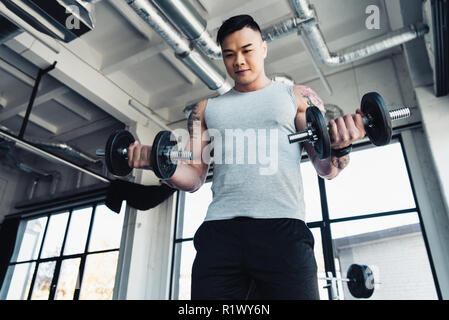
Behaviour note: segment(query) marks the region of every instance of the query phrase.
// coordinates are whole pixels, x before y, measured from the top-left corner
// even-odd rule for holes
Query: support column
[[[146,299],[157,300],[168,299],[169,293],[170,275],[172,256],[176,200],[177,193],[158,206],[147,211],[128,209],[123,231],[121,251],[119,261],[119,271],[114,298],[119,299],[128,299],[137,300]],[[141,143],[150,145],[160,128],[154,126],[150,128],[138,124],[135,129],[131,130],[134,135]],[[147,185],[159,185],[159,180],[152,171],[144,170],[134,170],[136,177],[135,182]]]

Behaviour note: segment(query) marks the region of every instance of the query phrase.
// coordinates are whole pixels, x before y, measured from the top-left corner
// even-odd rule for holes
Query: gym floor
[[[204,218],[212,197],[213,165],[209,171],[205,184],[195,193],[177,191],[151,210],[137,210],[123,203],[118,213],[112,212],[105,204],[110,180],[115,179],[97,150],[104,149],[109,137],[119,129],[126,129],[143,144],[151,145],[156,134],[162,130],[187,129],[189,113],[196,102],[222,94],[233,85],[219,56],[200,54],[199,64],[185,62],[176,51],[186,45],[199,53],[201,48],[184,26],[185,18],[156,5],[159,1],[132,1],[152,8],[181,40],[177,50],[159,32],[163,29],[138,15],[131,4],[121,0],[76,1],[72,10],[81,10],[82,19],[75,18],[60,4],[49,7],[31,0],[42,7],[42,19],[33,22],[29,18],[30,6],[21,11],[0,1],[0,242],[0,300],[48,299],[139,300],[190,299],[190,277],[195,252],[193,237]],[[388,146],[375,147],[366,138],[353,145],[350,166],[335,180],[327,181],[318,177],[305,153],[301,162],[306,208],[306,222],[314,237],[321,300],[355,300],[345,281],[348,268],[354,264],[366,265],[373,271],[374,293],[367,300],[449,300],[449,171],[446,160],[449,155],[449,104],[447,70],[437,49],[448,45],[449,38],[436,43],[439,22],[433,13],[438,9],[447,11],[447,1],[397,0],[253,0],[249,1],[183,0],[185,14],[190,14],[204,25],[206,37],[212,39],[211,49],[217,49],[214,39],[222,22],[233,15],[248,13],[259,23],[268,42],[265,72],[272,81],[300,84],[312,88],[324,101],[327,120],[356,111],[365,92],[380,93],[390,110],[402,106],[410,107],[411,117],[393,122],[393,139]],[[303,23],[295,6],[299,3],[311,4],[328,51],[337,56],[358,48],[362,57],[349,63],[333,65],[321,60],[317,50],[300,30]],[[410,36],[410,26],[420,27],[428,26],[425,32],[374,53],[369,45],[380,38],[391,39],[398,29]],[[160,185],[159,178],[150,170],[133,170],[124,180],[144,185]],[[59,18],[66,22],[48,26]]]

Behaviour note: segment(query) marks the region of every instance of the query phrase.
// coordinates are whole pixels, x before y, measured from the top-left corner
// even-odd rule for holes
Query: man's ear
[[[264,40],[262,44],[264,53],[264,58],[268,57],[267,56],[268,48],[266,40],[265,42]]]

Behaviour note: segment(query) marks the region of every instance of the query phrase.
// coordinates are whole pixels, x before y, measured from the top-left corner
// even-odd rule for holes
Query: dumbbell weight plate
[[[315,152],[320,159],[325,159],[330,157],[331,152],[330,139],[326,122],[324,117],[319,108],[313,106],[307,108],[306,113],[306,122],[311,124],[312,129],[319,139],[315,141],[313,145]]]
[[[108,138],[105,149],[105,162],[109,172],[117,176],[125,176],[129,174],[133,170],[129,166],[127,157],[124,156],[117,151],[124,148],[127,149],[135,140],[133,136],[129,131],[123,130],[118,130]]]
[[[367,298],[371,297],[374,291],[374,278],[372,270],[366,265],[352,264],[348,269],[347,274],[347,278],[352,280],[348,282],[348,288],[351,294],[352,295],[357,298]]]
[[[173,175],[177,168],[177,164],[172,162],[171,160],[164,155],[164,151],[168,148],[172,148],[177,145],[177,141],[170,138],[172,134],[170,131],[160,131],[156,136],[153,143],[150,158],[153,170],[156,176],[161,179],[169,179]]]
[[[372,143],[377,146],[383,146],[389,144],[391,140],[392,134],[392,125],[388,109],[386,106],[385,102],[381,95],[375,92],[371,92],[364,95],[361,102],[361,110],[365,116],[370,115],[370,122],[371,126],[365,126],[366,131],[369,138]]]

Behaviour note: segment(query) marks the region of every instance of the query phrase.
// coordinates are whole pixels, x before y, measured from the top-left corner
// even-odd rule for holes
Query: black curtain
[[[10,260],[14,250],[16,238],[17,233],[20,222],[20,217],[16,217],[14,218],[5,218],[1,226],[0,231],[0,288],[1,288],[7,271]]]

